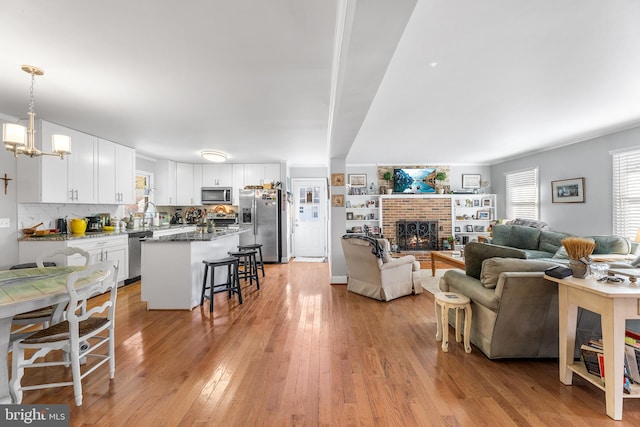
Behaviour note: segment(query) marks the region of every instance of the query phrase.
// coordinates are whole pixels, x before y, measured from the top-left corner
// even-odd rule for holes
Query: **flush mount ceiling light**
[[[206,150],[201,152],[201,156],[206,160],[213,162],[224,162],[228,159],[228,155],[222,152],[209,150]]]
[[[52,149],[53,153],[48,153],[35,148],[35,132],[34,123],[35,119],[34,104],[34,91],[35,75],[40,76],[44,74],[43,70],[37,67],[29,65],[22,65],[22,70],[32,75],[31,76],[29,113],[29,128],[18,124],[6,123],[3,124],[3,142],[6,149],[13,152],[16,158],[20,154],[26,155],[31,157],[44,155],[59,156],[62,160],[65,154],[70,154],[71,138],[65,135],[52,135]]]

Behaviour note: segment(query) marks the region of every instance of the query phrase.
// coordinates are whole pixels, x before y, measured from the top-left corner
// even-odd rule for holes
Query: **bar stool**
[[[257,261],[258,265],[261,270],[263,278],[264,276],[265,278],[264,261],[263,263],[262,248],[262,244],[249,244],[245,245],[238,245],[238,250],[257,250],[258,252],[258,257]]]
[[[238,258],[234,257],[228,257],[224,258],[211,260],[204,260],[202,261],[205,266],[200,306],[203,306],[205,295],[207,289],[210,289],[210,293],[207,297],[210,301],[209,311],[213,313],[213,298],[214,294],[222,292],[228,292],[228,297],[231,298],[234,292],[238,294],[239,303],[242,304],[242,298],[238,272]],[[215,269],[218,267],[223,267],[227,266],[227,279],[225,283],[215,285]],[[211,269],[211,273],[209,286],[207,286],[208,269]]]
[[[257,289],[260,289],[259,282],[259,278],[258,274],[256,257],[257,251],[255,250],[242,250],[240,251],[232,251],[228,252],[229,255],[237,258],[239,263],[238,272],[238,277],[242,278],[246,281],[248,277],[252,286],[253,282],[255,278]]]

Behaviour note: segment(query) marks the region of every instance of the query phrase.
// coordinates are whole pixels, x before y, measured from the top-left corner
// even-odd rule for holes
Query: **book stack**
[[[581,357],[585,365],[587,372],[597,376],[604,380],[604,353],[601,339],[596,340],[592,339],[581,346]]]
[[[631,384],[640,384],[640,334],[627,330],[625,334],[625,349],[624,372],[624,393],[631,393]],[[605,380],[604,357],[602,339],[590,339],[588,343],[581,346],[581,357],[588,372],[599,377],[604,381]]]

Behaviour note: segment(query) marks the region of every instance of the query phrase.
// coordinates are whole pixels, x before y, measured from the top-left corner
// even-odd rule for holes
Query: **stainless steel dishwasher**
[[[141,231],[129,233],[128,238],[129,262],[129,278],[125,280],[125,284],[131,283],[140,279],[141,271],[141,241],[152,236],[153,235],[152,231]]]

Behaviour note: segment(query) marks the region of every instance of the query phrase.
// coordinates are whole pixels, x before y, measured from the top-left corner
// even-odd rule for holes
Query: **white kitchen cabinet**
[[[238,205],[239,199],[239,190],[244,189],[245,183],[245,171],[244,164],[232,164],[232,205]]]
[[[51,152],[51,135],[56,134],[68,135],[71,139],[71,154],[62,159],[52,156],[29,157],[21,156],[17,159],[18,165],[17,170],[18,202],[66,203],[98,203],[98,189],[97,185],[98,167],[98,143],[96,137],[41,120],[35,120],[36,134],[35,147],[44,151]]]
[[[203,173],[202,186],[207,187],[233,187],[233,164],[203,164]]]
[[[155,180],[155,189],[154,204],[161,206],[175,206],[177,202],[176,196],[177,192],[177,166],[176,162],[169,160],[160,160],[156,162],[156,166],[154,170]]]
[[[179,206],[191,206],[194,202],[193,192],[194,176],[194,165],[185,163],[176,163],[176,204]]]
[[[103,139],[99,139],[98,144],[98,201],[102,204],[131,204],[135,203],[135,150]]]
[[[199,164],[193,164],[193,205],[197,206],[201,205],[201,190],[203,186],[203,166],[205,165]]]
[[[19,259],[21,263],[33,262],[41,255],[54,250],[75,247],[82,249],[90,254],[90,263],[108,260],[113,260],[119,262],[118,283],[128,278],[128,235],[123,234],[121,235],[94,237],[66,240],[24,240],[19,242]],[[78,255],[74,255],[68,258],[60,255],[43,261],[52,261],[59,265],[80,265],[84,264],[84,259]]]
[[[276,182],[281,181],[280,176],[280,164],[244,164],[244,177],[245,185],[262,185],[266,182]]]

